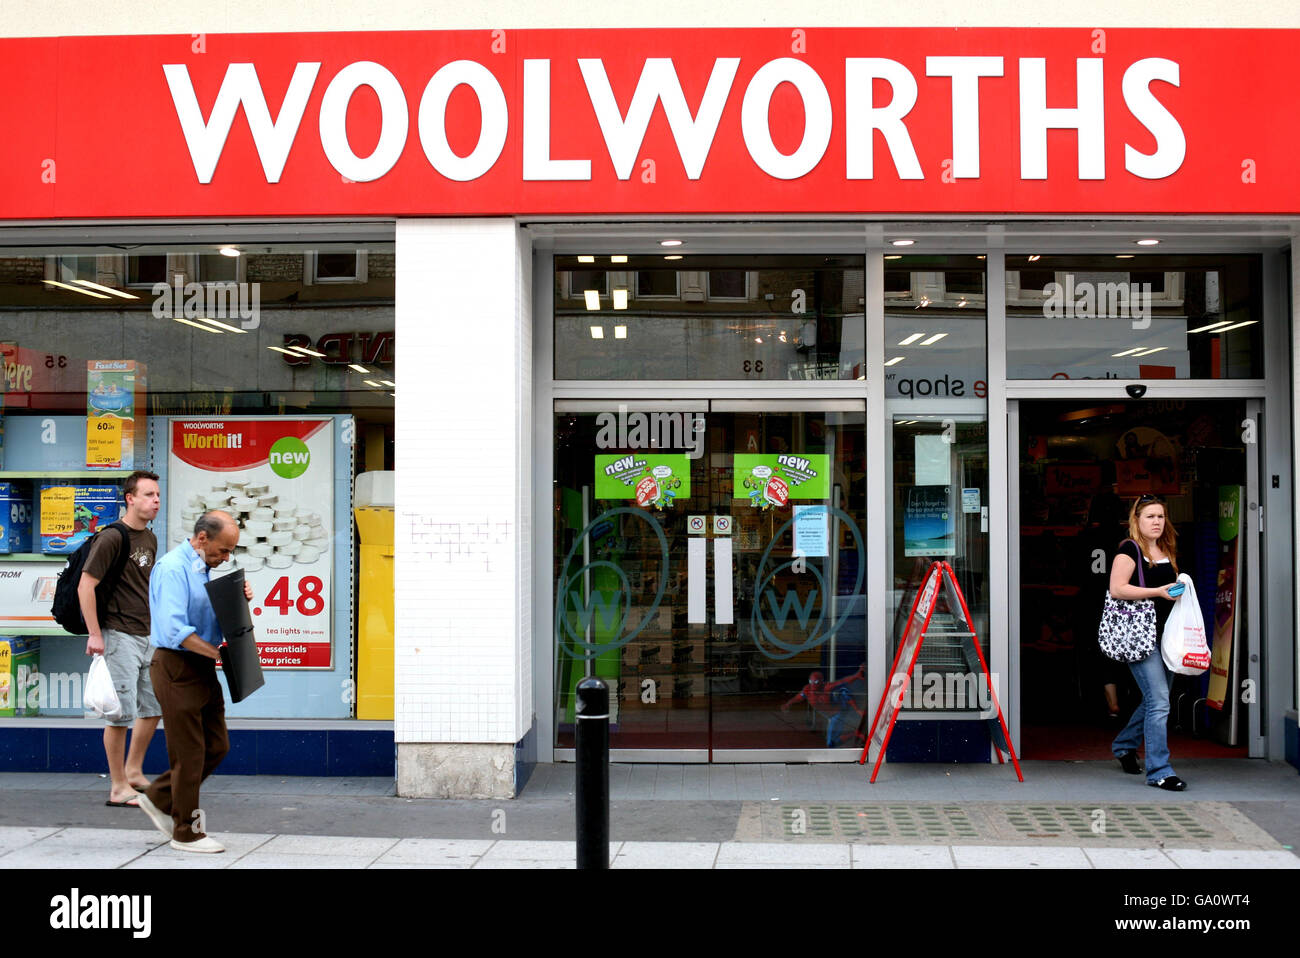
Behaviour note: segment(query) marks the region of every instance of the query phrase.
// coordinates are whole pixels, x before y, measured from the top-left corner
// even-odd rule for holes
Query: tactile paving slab
[[[1169,804],[1057,803],[888,803],[746,802],[736,831],[736,841],[847,842],[898,844],[937,844],[1062,845],[1087,847],[1280,848],[1274,839],[1227,803],[1210,802]]]

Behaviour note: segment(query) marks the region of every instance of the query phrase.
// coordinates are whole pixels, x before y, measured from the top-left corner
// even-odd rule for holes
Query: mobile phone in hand
[[[1175,583],[1169,590],[1169,595],[1172,597],[1176,597],[1180,595],[1184,592],[1186,587],[1183,583]]]

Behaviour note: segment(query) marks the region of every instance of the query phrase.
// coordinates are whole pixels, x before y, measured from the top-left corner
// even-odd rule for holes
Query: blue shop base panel
[[[886,761],[892,763],[928,762],[933,763],[989,763],[991,759],[991,741],[986,723],[979,721],[912,721],[898,720],[894,726],[886,751]]]
[[[390,730],[356,730],[230,729],[231,750],[218,768],[218,774],[321,776],[395,777],[394,731]],[[83,728],[37,727],[0,727],[0,772],[106,772],[102,724]],[[164,732],[158,732],[149,747],[144,764],[145,773],[153,777],[166,769],[168,764]]]

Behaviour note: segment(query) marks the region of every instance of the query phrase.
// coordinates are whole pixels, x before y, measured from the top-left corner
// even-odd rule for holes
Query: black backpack
[[[110,529],[117,529],[123,541],[116,561],[95,589],[97,614],[102,629],[107,602],[123,573],[129,557],[129,531],[127,526],[119,521],[111,524],[87,539],[69,556],[64,569],[60,572],[51,609],[52,615],[57,624],[73,635],[87,635],[87,628],[82,612],[78,595],[79,581],[93,543]]]

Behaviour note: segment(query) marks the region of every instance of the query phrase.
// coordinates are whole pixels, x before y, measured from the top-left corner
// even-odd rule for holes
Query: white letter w
[[[254,65],[250,63],[232,63],[228,67],[208,122],[204,123],[186,64],[171,64],[162,66],[199,182],[207,184],[211,181],[238,108],[242,104],[268,184],[278,182],[302,118],[321,63],[298,63],[277,120],[272,121]]]

